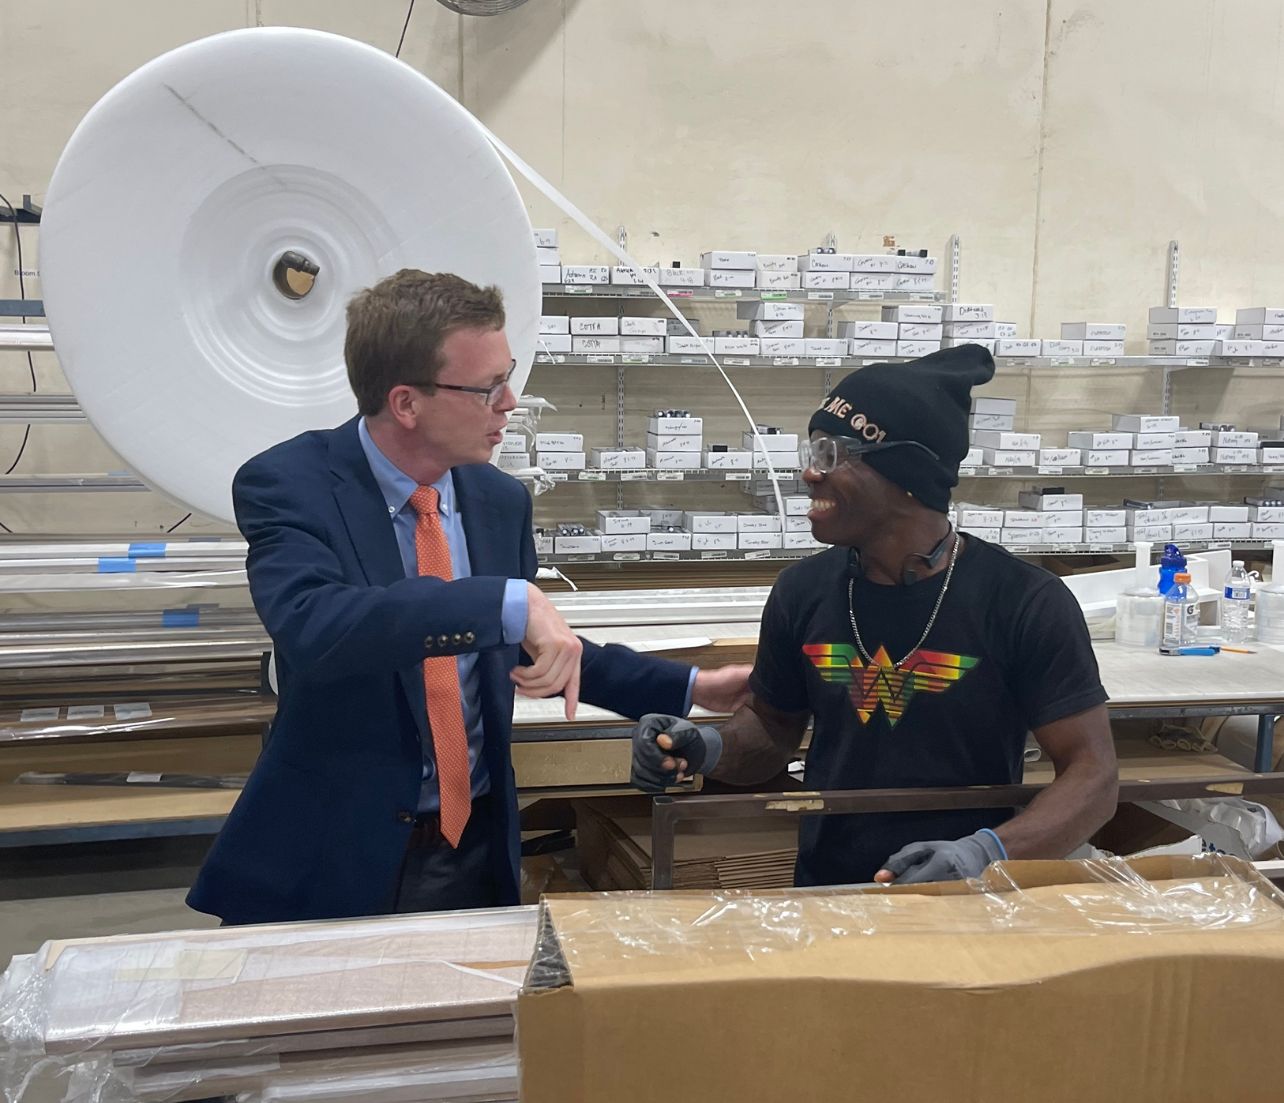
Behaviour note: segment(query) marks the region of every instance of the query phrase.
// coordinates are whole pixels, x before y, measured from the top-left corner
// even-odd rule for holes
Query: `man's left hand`
[[[749,698],[748,680],[753,668],[747,664],[734,664],[710,670],[701,670],[697,673],[693,689],[692,703],[710,712],[717,713],[735,713]]]
[[[874,878],[877,883],[911,884],[966,879],[979,876],[989,864],[1007,857],[1001,842],[993,831],[983,830],[956,841],[943,840],[915,843],[901,849],[889,858]]]

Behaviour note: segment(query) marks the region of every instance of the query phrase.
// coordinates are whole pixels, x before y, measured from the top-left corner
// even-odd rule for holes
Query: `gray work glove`
[[[675,760],[684,759],[687,764],[682,773],[689,776],[713,769],[721,755],[722,745],[720,734],[713,727],[701,727],[681,717],[659,714],[648,714],[642,717],[633,735],[631,783],[644,792],[659,793],[677,784],[679,772]],[[673,742],[673,750],[665,751],[656,742],[661,734],[668,734]],[[663,764],[666,759],[674,761],[675,767],[666,769]]]
[[[955,841],[941,840],[914,843],[904,847],[885,861],[882,868],[894,874],[896,884],[910,884],[976,878],[992,862],[1007,859],[1007,854],[997,835],[989,829],[982,829],[969,836]]]

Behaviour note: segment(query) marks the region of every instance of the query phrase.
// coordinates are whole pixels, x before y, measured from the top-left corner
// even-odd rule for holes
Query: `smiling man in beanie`
[[[804,818],[795,880],[801,885],[945,880],[975,876],[1000,858],[1064,858],[1113,815],[1117,797],[1117,765],[1097,667],[1081,609],[1059,578],[984,541],[953,531],[946,514],[966,451],[971,388],[993,377],[993,359],[980,345],[948,349],[906,364],[878,364],[850,374],[828,395],[810,421],[810,462],[804,474],[813,502],[809,515],[816,538],[833,546],[782,571],[764,609],[750,702],[717,730],[667,716],[645,716],[634,737],[634,782],[652,792],[695,772],[740,785],[759,785],[779,773],[796,754],[809,721],[814,725],[804,781],[809,790],[990,785],[1021,782],[1026,732],[1032,732],[1055,766],[1057,779],[1024,810],[966,810]]]

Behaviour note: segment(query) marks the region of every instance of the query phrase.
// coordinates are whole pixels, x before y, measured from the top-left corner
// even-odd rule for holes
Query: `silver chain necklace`
[[[918,641],[905,656],[893,664],[893,669],[899,671],[900,667],[924,644],[934,625],[949,587],[956,564],[961,541],[956,531],[950,557],[943,585],[926,626]],[[858,650],[866,665],[874,665],[874,661],[867,651],[860,634],[854,610],[854,579],[849,579],[848,588],[849,618]]]

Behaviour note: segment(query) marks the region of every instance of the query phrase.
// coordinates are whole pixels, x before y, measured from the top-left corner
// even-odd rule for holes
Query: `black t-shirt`
[[[819,553],[781,572],[765,607],[752,685],[754,693],[779,710],[813,713],[813,734],[805,772],[808,789],[943,787],[1020,782],[1026,732],[1102,704],[1106,699],[1084,618],[1075,598],[1057,577],[977,538],[967,537],[935,624],[921,648],[895,671],[892,667],[919,641],[944,583],[945,571],[913,586],[882,586],[861,578],[854,583],[853,604],[863,643],[875,663],[867,666],[857,650],[848,608],[848,552],[842,547]],[[800,886],[868,882],[892,853],[915,841],[959,838],[1009,819],[1012,810],[991,809],[815,817],[802,820],[796,880]]]

